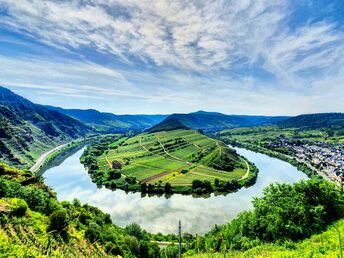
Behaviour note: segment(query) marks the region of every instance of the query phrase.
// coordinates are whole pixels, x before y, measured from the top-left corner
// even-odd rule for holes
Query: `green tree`
[[[131,224],[130,224],[125,227],[125,231],[126,233],[139,239],[142,239],[144,237],[144,233],[141,228],[137,223],[133,223]]]
[[[49,216],[49,224],[48,231],[53,232],[61,233],[67,231],[68,223],[67,215],[65,210],[64,209],[60,209],[55,211]]]

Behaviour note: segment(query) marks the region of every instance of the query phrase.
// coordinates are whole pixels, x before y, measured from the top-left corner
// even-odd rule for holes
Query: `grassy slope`
[[[145,252],[142,257],[158,257],[159,250],[157,245],[149,242],[151,235],[139,228],[134,232],[124,229],[112,224],[109,215],[90,205],[81,205],[77,200],[72,203],[66,202],[58,202],[54,193],[43,183],[28,172],[12,168],[0,163],[0,257],[119,257],[140,257],[141,249]],[[63,229],[65,233],[59,233],[54,229],[50,228],[52,214],[61,210],[65,211],[67,224]],[[61,220],[52,225],[61,225]]]
[[[22,200],[17,198],[4,198],[4,189],[1,187],[0,196],[0,253],[8,257],[46,257],[50,256],[67,257],[81,257],[87,255],[94,257],[103,257],[107,256],[102,247],[97,244],[92,244],[86,239],[81,231],[77,230],[75,226],[71,224],[68,230],[71,236],[68,242],[61,242],[51,234],[47,233],[49,220],[48,216],[42,212],[30,210],[30,205],[23,216],[18,216],[14,213],[18,206],[18,202]],[[6,180],[17,183],[23,186],[22,192],[25,188],[30,190],[39,189],[43,190],[54,199],[55,197],[46,186],[32,177],[31,174],[24,171],[14,169],[0,164],[1,168],[0,179]]]
[[[344,219],[342,219],[330,226],[328,228],[325,232],[315,235],[308,239],[306,239],[297,243],[292,243],[283,245],[271,244],[267,244],[252,248],[246,251],[239,252],[239,251],[232,252],[228,252],[225,254],[229,257],[281,257],[291,257],[295,258],[304,257],[339,257],[340,252],[339,248],[338,233],[338,229],[341,234],[341,240],[343,244],[344,228]],[[209,254],[191,255],[187,255],[184,257],[205,257],[220,258],[224,257],[223,253],[207,253]]]
[[[127,165],[122,168],[122,173],[127,176],[135,176],[140,182],[153,183],[158,181],[169,182],[173,185],[181,185],[190,184],[196,179],[214,182],[215,178],[225,180],[240,179],[246,172],[246,165],[243,159],[233,153],[229,154],[236,166],[235,171],[228,172],[216,169],[209,166],[214,160],[228,152],[228,147],[222,143],[214,140],[195,131],[189,130],[177,130],[169,132],[161,132],[149,134],[142,134],[128,139],[117,149],[111,149],[99,158],[100,171],[108,171],[110,161],[117,160]],[[202,159],[196,160],[200,153],[204,153]],[[181,173],[182,169],[190,170],[185,174]],[[162,177],[152,178],[157,175]]]

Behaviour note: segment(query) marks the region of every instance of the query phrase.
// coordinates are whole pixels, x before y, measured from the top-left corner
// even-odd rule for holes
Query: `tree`
[[[167,182],[165,185],[164,189],[166,193],[170,193],[172,189],[171,184]]]
[[[49,216],[49,224],[48,231],[55,231],[59,233],[63,231],[66,231],[68,226],[68,223],[66,211],[64,209],[60,209],[55,211]]]
[[[108,173],[108,177],[111,181],[113,179],[115,180],[121,178],[121,172],[114,170],[110,170]]]
[[[101,228],[97,223],[91,222],[90,222],[85,232],[85,237],[89,239],[92,242],[94,242],[100,239],[101,238],[100,236]]]
[[[110,164],[112,164],[112,168],[115,169],[122,169],[123,166],[122,163],[116,160],[115,160]]]
[[[142,183],[141,186],[141,191],[142,193],[146,193],[147,191],[147,184],[146,183]]]
[[[136,223],[132,223],[132,224],[127,225],[125,228],[126,233],[139,239],[142,239],[144,235],[142,230],[140,226]]]

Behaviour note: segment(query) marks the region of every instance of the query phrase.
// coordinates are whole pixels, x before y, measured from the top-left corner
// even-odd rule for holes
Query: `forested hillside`
[[[160,251],[157,245],[150,242],[151,235],[144,231],[137,224],[132,224],[123,229],[113,224],[109,215],[92,206],[80,204],[79,200],[74,200],[73,203],[65,202],[58,202],[54,193],[37,178],[27,172],[11,168],[0,163],[0,257],[11,257],[117,257],[117,255],[124,257],[160,257]]]
[[[8,164],[26,168],[33,164],[40,154],[45,151],[50,149],[54,146],[71,140],[84,137],[92,132],[92,129],[86,126],[80,122],[70,117],[55,111],[50,110],[40,105],[35,104],[3,87],[0,87],[0,160]]]
[[[338,229],[340,229],[343,237],[343,221],[338,222],[335,227],[330,227],[326,233],[316,236],[334,222],[343,218],[344,214],[344,197],[341,188],[325,180],[312,179],[307,181],[301,181],[293,185],[285,184],[272,184],[264,190],[262,197],[253,199],[254,210],[244,212],[227,224],[220,226],[216,226],[204,236],[198,237],[194,244],[194,249],[188,251],[189,255],[200,253],[206,253],[203,257],[223,257],[224,253],[231,257],[337,257],[340,252],[338,237]],[[299,243],[299,241],[307,238],[311,239]]]
[[[86,110],[74,109],[64,109],[59,107],[45,106],[48,108],[62,113],[72,117],[102,132],[112,133],[125,132],[129,130],[138,131],[142,131],[160,122],[168,116],[166,115],[117,115],[110,113],[100,112],[96,110],[90,109]]]
[[[278,125],[285,127],[301,128],[308,129],[334,129],[343,130],[344,126],[344,113],[319,113],[317,114],[305,114],[290,118],[286,120],[279,122]]]

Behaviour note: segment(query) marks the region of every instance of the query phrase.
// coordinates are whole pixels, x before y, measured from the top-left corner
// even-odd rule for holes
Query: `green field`
[[[110,169],[113,161],[119,161],[124,165],[121,171],[123,177],[133,176],[140,183],[153,184],[157,183],[164,184],[168,182],[173,186],[185,186],[192,185],[193,180],[206,180],[212,183],[217,179],[224,181],[239,180],[247,177],[248,165],[245,160],[230,149],[223,143],[208,137],[194,130],[176,130],[167,132],[145,133],[129,138],[117,138],[110,144],[110,148],[97,158],[98,162],[99,170],[105,173]],[[220,164],[222,158],[232,165],[232,169],[219,168],[214,164]]]

